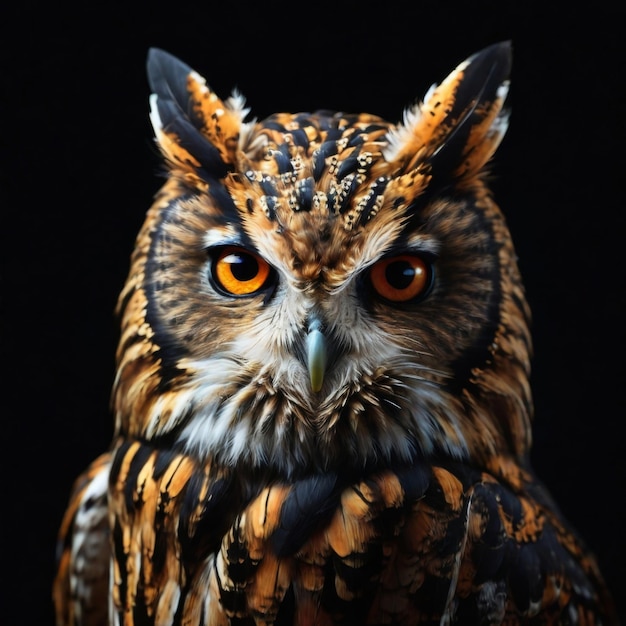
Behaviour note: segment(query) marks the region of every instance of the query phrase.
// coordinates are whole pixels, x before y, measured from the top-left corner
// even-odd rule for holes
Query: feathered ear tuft
[[[169,53],[156,48],[150,48],[147,60],[147,75],[152,94],[150,99],[151,107],[150,117],[158,145],[173,170],[196,174],[203,178],[221,178],[235,166],[240,131],[243,120],[248,113],[241,96],[235,95],[224,102],[208,87],[205,80],[191,68]]]
[[[424,102],[405,112],[403,123],[389,133],[389,145],[384,155],[388,161],[398,163],[403,173],[426,165],[435,180],[456,180],[468,178],[478,173],[493,155],[506,131],[508,123],[508,113],[503,107],[508,91],[512,54],[511,42],[507,41],[492,45],[471,56],[459,65],[440,85],[431,87],[425,97]]]

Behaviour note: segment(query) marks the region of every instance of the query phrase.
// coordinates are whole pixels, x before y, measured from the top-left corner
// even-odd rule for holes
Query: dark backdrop
[[[320,108],[372,112],[396,122],[404,109],[468,55],[493,42],[511,38],[514,46],[510,129],[497,155],[495,190],[512,230],[534,315],[535,355],[533,381],[536,404],[535,465],[566,513],[594,549],[623,613],[626,551],[624,403],[624,257],[626,250],[623,190],[625,165],[624,8],[603,9],[601,5],[559,12],[542,3],[473,2],[298,3],[175,2],[170,5],[89,3],[69,9],[23,1],[18,7],[5,3],[0,20],[1,227],[2,389],[7,399],[2,411],[2,603],[20,612],[19,624],[52,624],[50,594],[56,533],[71,484],[78,472],[107,445],[113,428],[108,406],[117,331],[112,312],[126,273],[134,238],[160,181],[149,122],[145,59],[148,46],[165,47],[202,73],[222,97],[237,86],[259,119],[277,110],[299,111]]]

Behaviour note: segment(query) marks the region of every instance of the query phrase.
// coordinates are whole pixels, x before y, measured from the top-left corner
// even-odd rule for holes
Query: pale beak
[[[312,391],[316,392],[320,391],[323,383],[327,360],[326,339],[321,330],[322,326],[318,319],[313,319],[310,325],[306,340],[307,362]]]

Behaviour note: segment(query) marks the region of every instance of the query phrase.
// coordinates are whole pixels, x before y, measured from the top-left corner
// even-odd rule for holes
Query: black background
[[[511,227],[534,316],[535,357],[532,382],[536,401],[534,464],[569,517],[595,551],[624,616],[626,537],[624,325],[625,321],[624,256],[626,249],[623,190],[625,133],[625,8],[603,9],[601,5],[558,11],[546,3],[455,2],[328,3],[188,3],[122,5],[91,3],[71,8],[22,2],[18,8],[5,3],[0,19],[0,82],[2,385],[5,402],[2,411],[2,603],[25,624],[53,624],[50,597],[56,533],[74,476],[107,445],[113,428],[108,406],[117,329],[112,312],[126,273],[134,238],[160,181],[149,121],[145,58],[149,46],[166,48],[200,72],[223,98],[237,86],[258,119],[278,110],[297,111],[328,108],[353,112],[365,110],[398,122],[403,110],[471,53],[491,43],[511,38],[514,48],[510,129],[497,155],[495,191]]]

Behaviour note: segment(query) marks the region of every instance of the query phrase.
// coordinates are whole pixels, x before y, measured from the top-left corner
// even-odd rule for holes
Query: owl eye
[[[376,293],[388,301],[400,303],[412,301],[425,296],[428,292],[432,283],[432,268],[430,263],[423,258],[412,254],[403,254],[379,260],[370,270],[370,278],[371,284]]]
[[[228,246],[219,249],[211,266],[211,273],[214,283],[220,290],[229,295],[240,296],[246,296],[255,294],[267,287],[273,276],[274,272],[270,265],[258,255],[242,248],[234,246]]]

